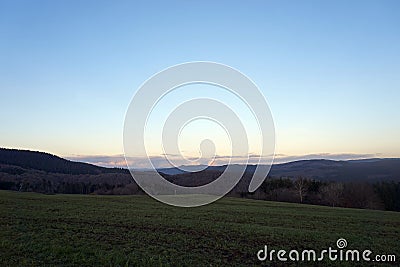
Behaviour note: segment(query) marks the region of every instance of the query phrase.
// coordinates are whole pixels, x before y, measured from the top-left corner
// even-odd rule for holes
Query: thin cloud
[[[282,163],[301,160],[321,159],[334,160],[354,160],[363,159],[376,158],[380,156],[380,154],[368,154],[346,153],[339,153],[335,154],[331,153],[315,153],[317,154],[297,155],[290,155],[280,154],[275,156],[275,158],[274,162],[277,163]]]

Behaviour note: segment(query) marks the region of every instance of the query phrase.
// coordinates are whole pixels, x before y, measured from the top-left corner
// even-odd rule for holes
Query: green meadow
[[[327,259],[321,262],[291,262],[268,261],[260,262],[257,258],[257,252],[266,245],[271,249],[299,250],[306,249],[322,250],[331,247],[336,248],[336,239],[345,238],[348,244],[346,249],[371,250],[374,254],[395,254],[397,262],[391,264],[371,262],[369,266],[398,266],[400,261],[400,213],[380,211],[337,208],[232,198],[225,198],[206,206],[195,208],[180,208],[168,206],[145,196],[54,195],[0,191],[0,266],[261,266],[368,266],[366,262],[333,262]]]

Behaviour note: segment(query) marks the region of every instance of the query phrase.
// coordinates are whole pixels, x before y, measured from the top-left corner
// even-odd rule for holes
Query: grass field
[[[48,195],[0,191],[0,266],[51,266],[55,265],[70,266],[253,266],[258,265],[277,266],[284,265],[277,262],[258,262],[256,253],[266,245],[271,249],[299,250],[306,249],[322,250],[330,246],[336,248],[336,239],[345,238],[348,243],[347,249],[372,250],[374,254],[395,254],[397,263],[391,265],[399,266],[400,253],[400,213],[365,210],[345,209],[229,198],[225,198],[212,204],[198,208],[175,208],[160,203],[146,196]],[[366,263],[326,262],[285,263],[285,266],[362,266]],[[382,263],[374,263],[373,266],[388,266]]]

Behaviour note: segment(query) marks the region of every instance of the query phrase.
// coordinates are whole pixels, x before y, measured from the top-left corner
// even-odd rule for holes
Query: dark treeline
[[[382,182],[374,185],[374,188],[382,201],[384,204],[386,210],[399,211],[400,211],[400,184],[398,181],[397,183],[393,182]]]
[[[240,192],[240,197],[268,200],[275,201],[324,205],[335,207],[359,208],[366,209],[376,209],[396,211],[400,211],[400,182],[380,182],[372,183],[356,181],[356,182],[351,181],[347,182],[325,182],[299,177],[295,179],[287,178],[269,178],[262,184],[260,188],[253,193],[245,192]]]
[[[35,192],[47,194],[84,194],[117,195],[143,194],[143,192],[135,183],[123,184],[97,183],[93,184],[90,182],[65,182],[53,183],[52,181],[44,179],[39,180],[27,180],[18,182],[8,181],[0,181],[0,190],[11,190],[25,192]]]
[[[341,207],[369,209],[376,209],[396,211],[400,211],[400,182],[378,182],[374,183],[360,182],[325,182],[301,177],[296,178],[270,178],[266,179],[259,189],[252,193],[247,192],[247,187],[238,185],[229,194],[229,196],[284,202],[300,203]],[[21,179],[18,181],[0,181],[0,189],[4,190],[29,191],[50,194],[62,193],[65,194],[107,194],[118,195],[143,194],[143,192],[132,180],[122,179],[111,179],[107,176],[102,179],[92,179],[92,182],[86,182],[94,176],[84,176],[71,181],[62,180],[54,181],[45,178],[29,179]]]
[[[43,171],[28,169],[24,169],[18,166],[4,165],[0,164],[0,189],[7,190],[12,190],[26,192],[36,192],[50,194],[62,193],[67,194],[137,194],[142,192],[135,183],[132,186],[133,180],[129,172],[125,173],[111,173],[89,174],[76,174],[54,173],[50,173]]]

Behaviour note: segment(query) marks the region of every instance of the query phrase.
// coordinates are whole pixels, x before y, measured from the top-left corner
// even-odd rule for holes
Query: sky
[[[277,159],[282,161],[305,158],[328,158],[341,159],[379,157],[400,157],[400,1],[135,1],[14,1],[0,0],[0,146],[43,151],[69,158],[110,166],[123,164],[123,128],[125,113],[134,94],[143,82],[156,73],[170,66],[191,61],[210,61],[229,65],[245,74],[255,82],[268,101],[275,122]],[[178,99],[191,96],[184,89]],[[157,157],[158,150],[154,149],[152,156]],[[222,145],[220,157],[226,152]],[[237,105],[238,112],[246,112]],[[183,146],[189,150],[188,140]],[[193,146],[192,155],[199,146]],[[195,125],[192,132],[200,127]]]

